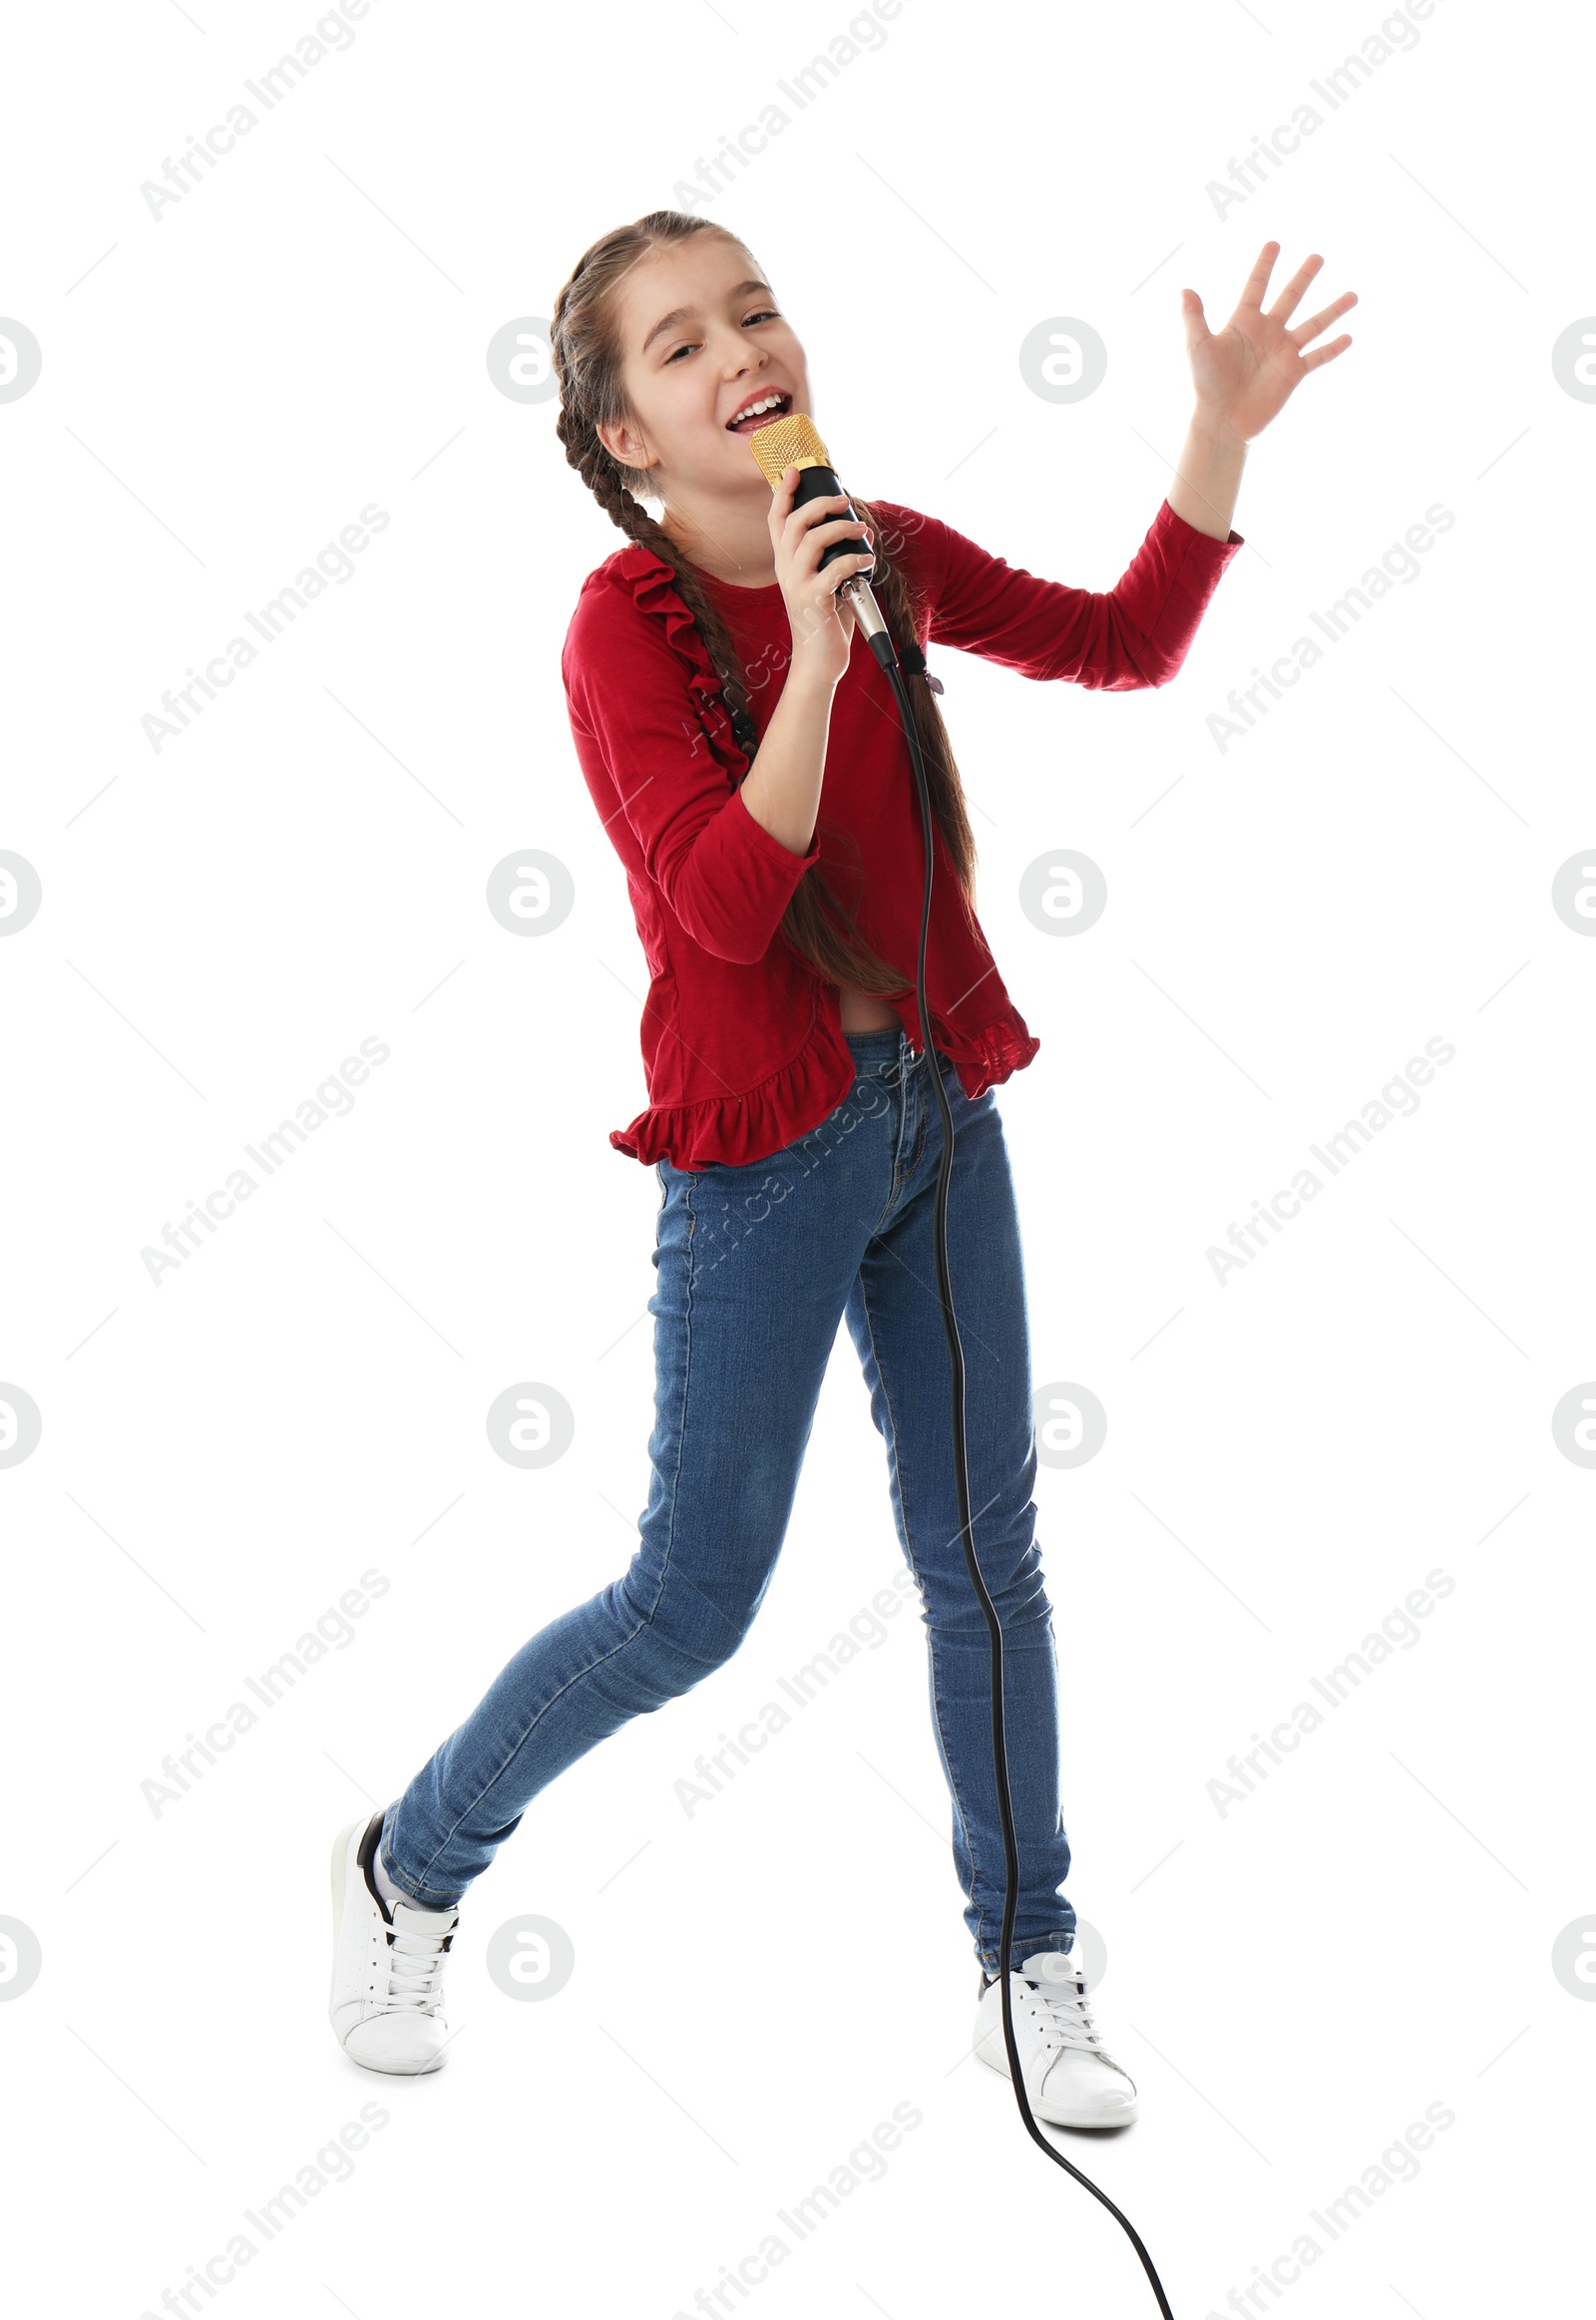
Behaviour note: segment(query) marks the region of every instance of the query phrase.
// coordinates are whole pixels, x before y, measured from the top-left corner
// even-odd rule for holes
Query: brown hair
[[[744,671],[732,638],[699,571],[632,495],[653,490],[648,473],[624,468],[604,448],[597,429],[627,418],[614,293],[622,277],[655,247],[710,230],[745,248],[714,219],[662,208],[604,234],[586,251],[556,298],[551,325],[552,354],[562,402],[556,428],[569,461],[617,527],[672,567],[677,591],[691,613],[722,683],[723,696],[740,748],[751,758],[756,740]],[[861,940],[853,915],[842,911],[816,865],[799,881],[779,926],[791,948],[828,979],[879,995],[903,989],[914,973],[881,958]],[[966,911],[974,919],[976,847],[952,744],[935,696],[923,677],[905,676],[934,814],[954,862]],[[903,567],[889,554],[889,526],[855,493],[852,507],[874,534],[875,567],[867,577],[902,657],[918,656],[915,595]]]

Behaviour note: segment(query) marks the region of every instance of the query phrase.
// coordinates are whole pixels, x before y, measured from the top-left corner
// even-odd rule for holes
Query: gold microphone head
[[[757,429],[746,439],[773,492],[778,489],[786,466],[833,468],[831,460],[809,414],[793,411]]]

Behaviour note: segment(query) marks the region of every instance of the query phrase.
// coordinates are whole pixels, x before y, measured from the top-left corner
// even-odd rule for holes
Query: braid
[[[675,577],[675,585],[699,627],[718,677],[739,745],[750,758],[758,741],[738,655],[718,609],[704,588],[698,572],[625,485],[618,465],[600,441],[594,420],[563,406],[556,427],[566,447],[566,457],[614,524],[632,540],[667,562]]]
[[[602,444],[598,428],[626,415],[612,325],[612,294],[620,279],[652,247],[702,230],[725,231],[707,218],[663,209],[605,235],[586,252],[555,300],[550,343],[562,401],[556,425],[568,461],[615,526],[670,567],[677,592],[694,619],[719,682],[738,746],[750,762],[758,745],[745,676],[733,638],[699,571],[634,496],[632,485],[646,489],[645,472],[625,470]],[[851,916],[842,912],[817,863],[794,890],[779,927],[790,950],[823,977],[878,995],[901,992],[913,978],[862,942]],[[975,842],[947,729],[927,684],[910,683],[910,700],[936,815],[956,867],[962,904],[974,927]],[[926,673],[917,638],[916,606],[902,568],[891,558],[882,523],[870,506],[855,496],[854,508],[876,536],[871,585],[908,672]],[[817,825],[852,856],[857,883],[863,879],[859,849],[851,834],[822,817]]]

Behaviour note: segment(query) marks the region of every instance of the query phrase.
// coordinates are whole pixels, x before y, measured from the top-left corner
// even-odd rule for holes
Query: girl
[[[562,659],[575,747],[598,811],[622,863],[651,981],[640,1034],[650,1103],[609,1143],[656,1171],[655,1405],[648,1501],[628,1571],[528,1641],[395,1802],[343,1830],[334,1847],[333,2029],[347,2055],[370,2070],[415,2075],[446,2060],[441,1976],[463,1896],[544,1786],[621,1723],[686,1692],[738,1650],[771,1581],[838,1322],[847,1320],[885,1445],[894,1518],[927,1631],[930,1711],[951,1798],[953,1858],[982,1975],[974,2050],[1006,2073],[998,1972],[1009,1971],[1015,2035],[1034,2117],[1077,2128],[1121,2126],[1136,2117],[1137,2091],[1096,2028],[1073,1950],[1052,1619],[1033,1533],[1035,1463],[1025,1287],[1008,1158],[994,1089],[1039,1049],[1007,995],[974,911],[975,850],[957,766],[922,654],[928,639],[980,652],[1029,676],[1121,690],[1169,681],[1241,537],[1229,528],[1246,448],[1302,379],[1351,342],[1301,352],[1355,297],[1285,326],[1322,259],[1311,255],[1264,313],[1277,243],[1266,243],[1228,326],[1210,335],[1195,292],[1181,293],[1198,403],[1176,480],[1118,586],[1100,595],[1013,570],[935,518],[887,501],[794,503],[795,467],[773,495],[746,438],[778,416],[813,408],[804,350],[746,246],[708,218],[663,209],[604,235],[559,293],[550,330],[567,458],[628,541],[584,581]],[[990,1634],[964,1562],[953,1462],[949,1355],[935,1287],[933,1202],[943,1132],[929,1071],[940,1072],[956,1128],[948,1227],[953,1300],[964,1345],[972,1532],[1003,1633],[1004,1705],[1021,1878],[1010,1957],[997,1955],[1005,1865],[991,1749]],[[919,799],[896,703],[839,585],[866,571],[907,672],[937,827],[925,981],[937,1039],[922,1051],[915,983],[925,867]],[[915,394],[915,372],[871,345],[872,392]],[[875,1951],[889,1977],[913,1968],[915,1931],[890,1927]]]

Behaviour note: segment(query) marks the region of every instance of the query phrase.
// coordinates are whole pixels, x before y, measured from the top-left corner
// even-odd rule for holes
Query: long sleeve
[[[583,771],[611,841],[632,875],[651,883],[692,941],[721,960],[747,965],[762,961],[799,881],[820,855],[819,828],[806,854],[794,854],[754,819],[711,750],[697,716],[689,671],[654,621],[641,616],[625,591],[602,583],[586,587],[569,628],[561,663],[573,735]]]
[[[939,520],[904,508],[893,512],[903,520],[901,543],[889,539],[920,578],[932,606],[929,638],[998,661],[1031,678],[1072,681],[1092,689],[1126,690],[1162,685],[1177,674],[1220,578],[1245,541],[1233,529],[1224,543],[1198,531],[1174,512],[1164,499],[1136,555],[1112,590],[1096,592],[1039,578],[993,555]]]

